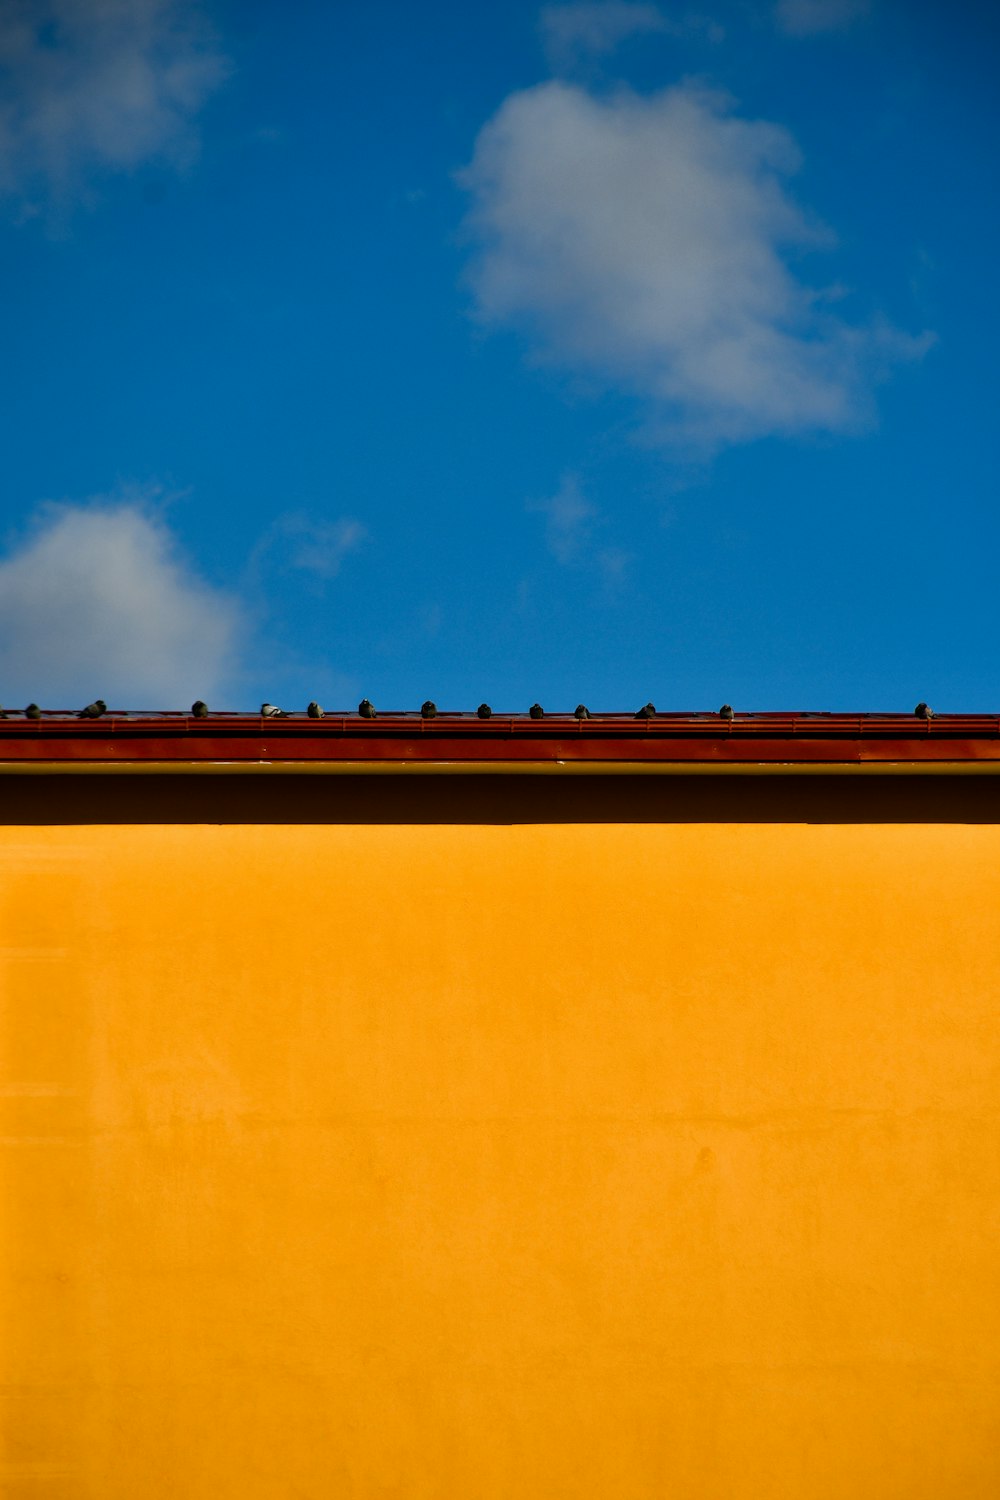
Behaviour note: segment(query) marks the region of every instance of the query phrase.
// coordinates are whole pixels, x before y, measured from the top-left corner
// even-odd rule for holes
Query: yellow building
[[[20,1500],[989,1500],[1000,1492],[1000,1060],[995,973],[1000,942],[1000,726],[995,718],[835,716],[353,716],[44,716],[0,722],[0,954],[3,960],[3,1497]]]

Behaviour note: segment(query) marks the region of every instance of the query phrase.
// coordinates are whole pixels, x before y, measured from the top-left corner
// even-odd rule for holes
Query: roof
[[[81,718],[78,712],[46,710],[33,719],[10,709],[0,721],[0,771],[311,771],[315,772],[430,771],[531,772],[884,771],[1000,771],[1000,715],[941,714],[922,719],[913,714],[798,712],[735,713],[731,719],[712,712],[597,712],[578,718],[573,713],[515,714],[434,711],[432,718],[409,712],[380,712],[373,719],[346,710],[311,719],[305,712],[269,716],[231,712],[190,713],[107,710],[94,718]]]

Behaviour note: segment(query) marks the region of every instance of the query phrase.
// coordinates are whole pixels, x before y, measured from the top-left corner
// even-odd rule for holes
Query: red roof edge
[[[381,713],[373,720],[351,713],[331,713],[317,720],[298,713],[275,717],[216,712],[200,719],[184,713],[108,712],[96,719],[80,719],[76,713],[47,711],[35,720],[9,712],[0,722],[0,770],[173,769],[274,769],[351,770],[424,768],[440,770],[649,770],[778,767],[791,769],[908,768],[1000,769],[1000,716],[950,714],[921,719],[912,714],[766,713],[736,714],[731,721],[712,713],[658,713],[648,718],[609,713],[578,719],[569,714],[477,716],[442,712],[427,720],[413,713]]]

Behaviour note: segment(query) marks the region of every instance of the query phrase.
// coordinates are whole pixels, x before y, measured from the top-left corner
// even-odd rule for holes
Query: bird
[[[307,705],[307,716],[313,719],[320,719],[324,717],[324,711],[317,701],[313,700]]]
[[[194,717],[200,719],[207,718],[209,711],[206,703],[202,700],[196,700],[192,705],[191,712]]]
[[[492,711],[491,706],[484,702],[479,705],[476,711],[477,715],[480,719],[487,719],[491,717]]]
[[[915,716],[925,720],[929,720],[934,717],[934,712],[926,702],[921,701],[916,706],[914,710]]]
[[[358,712],[362,718],[372,720],[376,718],[376,710],[369,700],[366,698],[359,703]]]
[[[260,713],[262,717],[283,717],[287,716],[283,710],[279,707],[269,703],[265,702],[261,705]]]
[[[734,709],[728,704],[723,704],[719,711],[719,717],[731,723],[734,718]]]
[[[573,715],[579,720],[583,720],[592,716],[589,710],[583,703],[577,705]]]
[[[89,704],[79,712],[79,718],[95,719],[101,716],[108,710],[104,700],[98,699]]]
[[[432,700],[427,700],[422,704],[420,712],[423,719],[432,719],[436,717],[437,713],[437,708],[435,704]]]
[[[0,719],[6,719],[8,716],[6,711],[0,705]]]
[[[640,719],[650,719],[654,717],[656,713],[655,707],[652,702],[648,702],[635,713],[635,718]]]
[[[529,708],[529,716],[533,719],[541,719],[544,715],[544,711],[540,704],[536,702]]]
[[[31,703],[24,709],[25,715],[28,719],[37,720],[41,718],[41,709],[36,703]]]

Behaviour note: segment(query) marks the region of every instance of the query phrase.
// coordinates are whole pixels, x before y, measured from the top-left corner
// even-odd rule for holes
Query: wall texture
[[[0,1494],[21,1500],[341,1500],[989,1500],[1000,1491],[1000,1049],[995,976],[1000,940],[1000,830],[992,823],[767,821],[639,822],[477,820],[470,804],[459,820],[435,823],[25,823],[0,831],[5,1171],[2,1297],[6,1435]]]

